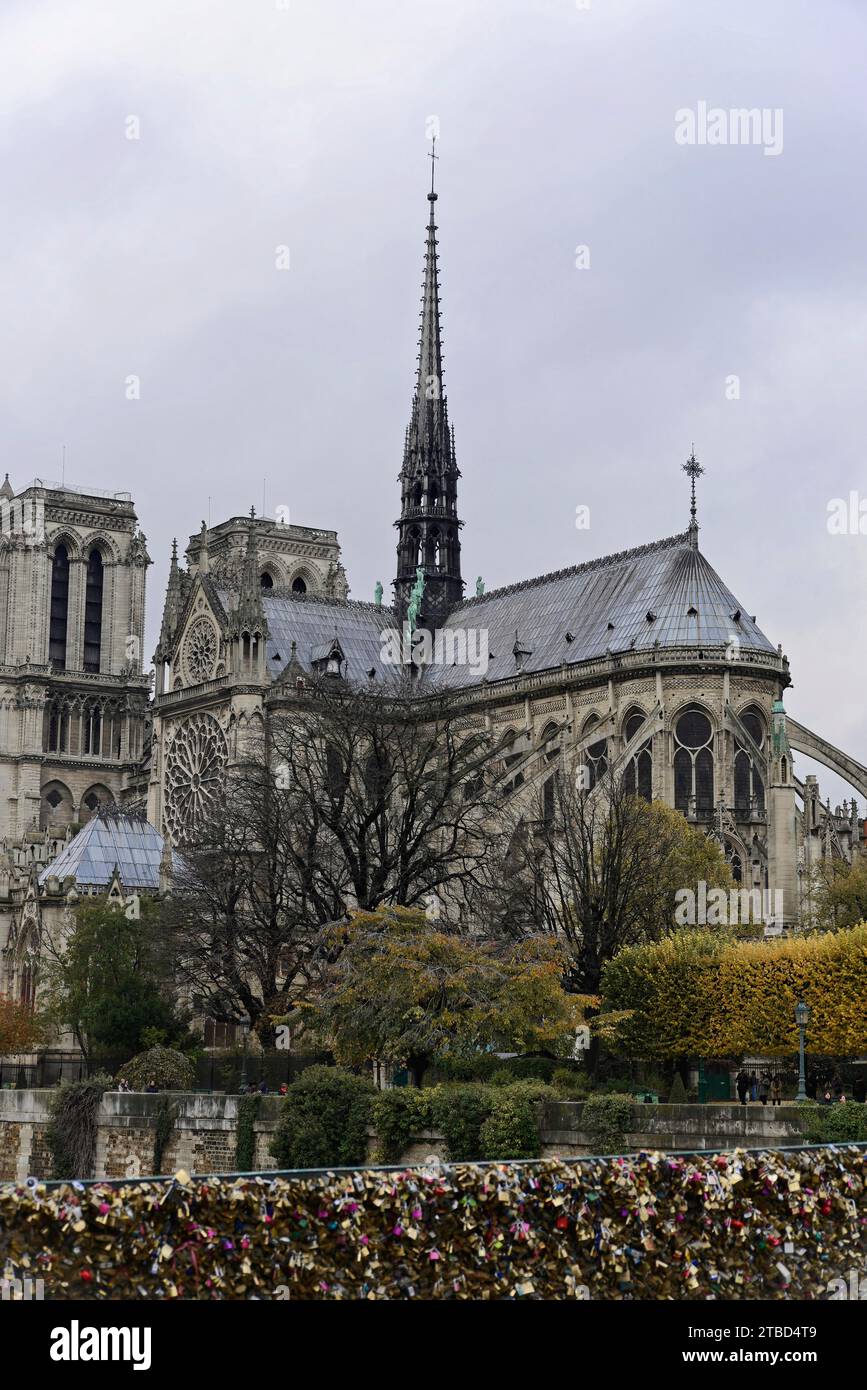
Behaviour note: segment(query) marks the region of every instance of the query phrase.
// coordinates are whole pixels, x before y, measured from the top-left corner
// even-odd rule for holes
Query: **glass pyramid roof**
[[[160,862],[163,849],[163,838],[149,822],[142,818],[116,813],[95,815],[73,838],[60,853],[39,875],[40,886],[50,875],[62,880],[71,875],[80,886],[107,887],[117,866],[124,888],[158,890]]]

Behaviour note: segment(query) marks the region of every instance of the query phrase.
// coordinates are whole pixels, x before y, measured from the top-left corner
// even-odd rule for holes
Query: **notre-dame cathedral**
[[[485,593],[481,579],[465,595],[456,444],[443,385],[436,201],[431,188],[426,236],[419,357],[401,468],[396,567],[390,604],[379,583],[371,602],[351,601],[336,532],[243,515],[191,535],[182,565],[173,551],[152,680],[141,672],[147,550],[130,499],[36,481],[16,495],[7,480],[2,489],[3,531],[0,540],[0,988],[28,998],[35,988],[41,933],[83,893],[159,887],[159,866],[171,846],[190,842],[221,786],[223,772],[278,705],[285,709],[314,671],[387,690],[397,676],[392,637],[428,634],[438,684],[451,688],[467,728],[487,727],[495,733],[504,784],[542,814],[552,772],[583,769],[589,786],[609,767],[623,773],[638,795],[674,806],[721,843],[741,886],[766,890],[780,907],[769,929],[792,929],[808,920],[809,872],[819,856],[850,858],[861,848],[863,828],[854,800],[835,809],[821,802],[815,777],[798,778],[794,753],[819,759],[867,798],[867,769],[787,716],[783,701],[791,679],[787,659],[713,569],[700,548],[695,485],[702,468],[692,455],[685,467],[693,487],[688,526],[677,535]]]

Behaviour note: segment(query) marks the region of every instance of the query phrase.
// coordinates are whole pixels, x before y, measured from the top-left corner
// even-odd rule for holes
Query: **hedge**
[[[600,1019],[609,1048],[628,1057],[665,1058],[694,1055],[725,1057],[757,1051],[764,1055],[786,1055],[798,1051],[798,1035],[793,1009],[802,999],[811,1009],[807,1043],[811,1052],[839,1056],[867,1052],[867,924],[835,933],[766,942],[740,942],[713,931],[682,931],[657,943],[625,948],[605,966],[602,979],[603,1013]],[[609,1029],[605,1029],[605,1013],[613,1015]]]
[[[0,1186],[0,1265],[10,1277],[43,1278],[48,1299],[103,1299],[484,1300],[516,1299],[775,1300],[827,1298],[831,1282],[867,1259],[867,1158],[861,1149],[824,1149],[686,1157],[653,1153],[626,1158],[456,1167],[451,1169],[226,1179],[177,1173],[174,1180],[46,1188],[46,1184]]]

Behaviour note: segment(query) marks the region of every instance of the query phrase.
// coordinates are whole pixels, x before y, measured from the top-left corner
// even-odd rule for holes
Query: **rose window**
[[[194,683],[205,681],[213,677],[218,655],[218,645],[216,632],[211,622],[205,617],[200,617],[192,625],[187,635],[184,646],[185,663],[189,679]]]
[[[165,772],[165,826],[173,842],[182,843],[194,838],[221,798],[228,753],[225,738],[216,720],[208,714],[198,714],[185,721],[177,731],[168,749]]]

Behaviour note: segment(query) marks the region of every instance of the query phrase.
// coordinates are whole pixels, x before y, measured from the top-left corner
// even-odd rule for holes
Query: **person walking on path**
[[[771,1080],[769,1073],[765,1070],[761,1076],[759,1088],[759,1098],[762,1105],[766,1106],[769,1097]]]
[[[738,1098],[741,1105],[746,1105],[747,1101],[747,1097],[750,1087],[750,1077],[742,1067],[735,1079]]]
[[[749,1073],[750,1089],[750,1098],[754,1103],[758,1098],[758,1082],[754,1071]]]
[[[782,1088],[779,1076],[775,1076],[771,1084],[770,1096],[772,1106],[780,1106],[782,1097]]]

